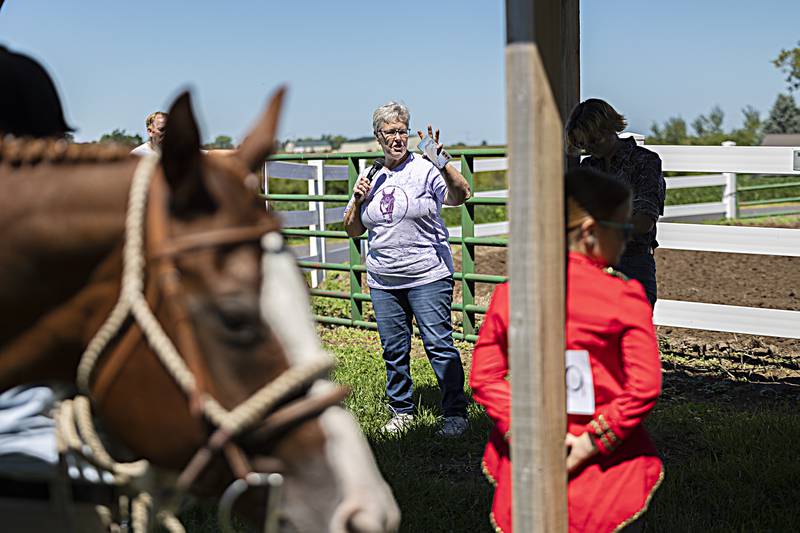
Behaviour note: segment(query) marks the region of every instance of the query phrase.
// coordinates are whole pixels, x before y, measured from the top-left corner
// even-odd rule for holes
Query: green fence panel
[[[356,271],[355,266],[361,266],[362,260],[360,239],[352,238],[349,241],[349,262],[350,266],[349,277],[351,320],[358,322],[363,320],[363,301],[355,296],[363,292],[362,281],[362,272]],[[347,161],[348,169],[348,190],[351,195],[359,175],[358,160],[356,157],[348,157]]]
[[[476,246],[507,247],[509,239],[494,237],[475,237],[476,218],[475,206],[501,206],[506,204],[506,198],[484,197],[474,197],[467,200],[460,208],[462,237],[450,237],[449,243],[461,245],[462,270],[454,273],[454,279],[462,284],[462,301],[452,303],[453,312],[462,313],[463,333],[455,332],[453,338],[473,341],[477,340],[476,315],[485,314],[486,307],[475,305],[476,283],[498,284],[508,280],[506,276],[475,274]],[[373,329],[377,328],[375,323],[364,320],[363,303],[371,301],[369,295],[364,293],[364,276],[366,269],[362,263],[361,241],[366,239],[366,234],[350,239],[344,231],[314,231],[303,229],[284,229],[285,236],[302,237],[348,238],[349,263],[326,263],[310,261],[298,261],[299,267],[309,269],[322,269],[348,273],[349,291],[311,289],[310,294],[314,297],[350,300],[350,318],[314,316],[319,323]],[[383,156],[382,152],[339,154],[276,154],[268,159],[278,161],[302,161],[317,160],[346,162],[348,170],[348,191],[352,191],[358,176],[359,161],[364,160],[370,161]],[[451,155],[460,158],[462,173],[473,191],[475,190],[474,161],[479,157],[506,157],[505,148],[483,148],[450,150]],[[352,193],[319,195],[299,194],[278,194],[270,193],[261,197],[271,201],[348,202]],[[773,189],[787,189],[800,186],[800,182],[739,187],[737,191],[743,193]],[[736,198],[740,206],[800,202],[800,197],[770,199],[766,200],[740,201]],[[797,209],[786,212],[794,213]]]
[[[462,313],[463,333],[454,331],[454,338],[473,342],[477,340],[476,314],[485,314],[487,307],[475,305],[475,283],[502,283],[508,279],[504,276],[475,274],[475,250],[477,246],[506,247],[509,240],[503,238],[475,237],[475,206],[486,205],[505,205],[506,200],[502,198],[472,197],[460,207],[462,236],[450,238],[449,243],[461,245],[462,269],[454,274],[454,279],[462,284],[462,301],[453,303],[453,311]],[[307,269],[321,269],[348,273],[349,290],[329,290],[317,288],[310,289],[311,297],[330,298],[350,301],[350,318],[315,315],[315,319],[318,323],[363,328],[374,330],[378,328],[374,322],[364,320],[363,303],[371,301],[369,294],[364,293],[364,275],[367,268],[362,264],[361,241],[366,239],[366,234],[349,239],[345,231],[294,229],[284,229],[283,233],[288,237],[301,237],[348,238],[349,263],[327,263],[312,261],[298,261],[299,267]],[[269,160],[288,161],[330,160],[346,161],[348,169],[348,191],[352,191],[358,176],[359,160],[373,160],[383,153],[366,153],[330,154],[280,154],[271,156]],[[474,169],[474,157],[505,157],[505,148],[483,149],[451,150],[452,155],[460,158],[462,173],[473,192],[475,188]],[[351,195],[335,194],[316,195],[271,193],[261,196],[268,201],[348,202]]]
[[[475,220],[475,203],[464,203],[461,207],[461,216],[462,244],[461,248],[462,264],[462,274],[474,274],[475,262],[475,244],[465,239],[474,238]],[[473,172],[474,158],[469,155],[461,155],[461,172],[468,184],[472,192],[475,188]],[[465,277],[462,280],[462,302],[464,306],[470,306],[474,304],[475,290],[475,282]],[[465,334],[474,334],[476,330],[475,319],[475,312],[462,311],[462,327]]]

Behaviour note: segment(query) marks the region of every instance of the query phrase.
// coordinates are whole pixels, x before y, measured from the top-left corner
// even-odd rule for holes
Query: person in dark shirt
[[[640,282],[644,287],[649,301],[653,307],[657,299],[656,267],[653,254],[658,245],[656,238],[656,223],[660,215],[663,215],[666,184],[662,174],[662,163],[658,155],[636,144],[634,138],[619,138],[618,134],[625,129],[626,121],[611,105],[601,99],[588,99],[574,108],[566,124],[566,142],[569,150],[577,154],[582,150],[589,154],[581,161],[581,166],[593,168],[611,175],[628,185],[633,190],[633,233],[616,268],[627,276]]]

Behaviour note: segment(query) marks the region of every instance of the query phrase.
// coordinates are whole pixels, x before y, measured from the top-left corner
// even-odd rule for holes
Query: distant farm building
[[[305,140],[301,141],[288,141],[285,145],[284,150],[289,153],[301,154],[304,153],[323,153],[332,151],[332,146],[329,141],[319,140]]]

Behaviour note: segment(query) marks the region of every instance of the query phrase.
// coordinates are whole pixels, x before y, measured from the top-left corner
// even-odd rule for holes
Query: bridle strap
[[[301,422],[340,402],[346,393],[340,390],[308,397],[307,392],[314,381],[328,374],[333,361],[319,359],[289,368],[229,412],[209,394],[205,394],[206,384],[202,379],[209,375],[202,358],[182,294],[179,274],[174,259],[176,255],[211,246],[221,246],[258,240],[265,231],[278,229],[277,223],[265,224],[205,232],[169,241],[169,220],[163,174],[157,171],[157,157],[143,158],[134,174],[130,192],[125,227],[125,246],[123,250],[123,273],[119,300],[109,316],[87,346],[79,364],[76,381],[80,390],[89,393],[92,372],[102,352],[131,317],[163,366],[188,396],[195,416],[206,419],[218,428],[182,472],[176,488],[188,490],[216,452],[223,451],[234,474],[240,476],[250,469],[246,455],[233,441],[234,436],[263,427],[263,435],[275,436],[276,432]],[[100,380],[105,391],[133,352],[139,338],[132,334],[127,342],[115,348],[126,350],[110,357],[116,363],[111,378]],[[163,329],[152,309],[154,300],[166,305],[176,326],[174,333],[180,351]],[[161,258],[147,269],[150,280],[145,294],[144,274],[147,256]],[[299,400],[286,404],[286,399],[299,396]],[[146,232],[147,254],[144,248]]]
[[[160,259],[171,258],[185,253],[202,249],[242,243],[259,241],[265,234],[280,229],[275,221],[258,225],[220,229],[173,238],[159,246],[152,247],[149,254],[149,259]]]
[[[285,405],[268,416],[263,423],[253,429],[248,433],[248,437],[260,441],[266,441],[275,437],[282,431],[303,421],[321,414],[328,408],[341,403],[350,394],[350,388],[342,386],[335,386],[329,391],[309,396],[307,395]]]
[[[195,379],[195,388],[189,392],[190,411],[197,418],[202,418],[204,398],[207,392],[215,396],[209,389],[208,370],[200,353],[190,315],[186,308],[180,281],[180,275],[172,256],[166,260],[157,262],[149,270],[162,296],[161,300],[165,305],[172,320],[176,346]],[[170,236],[169,219],[167,211],[167,191],[162,172],[158,172],[152,181],[147,207],[147,222],[145,228],[147,235],[146,246],[148,250],[159,249],[170,245]]]
[[[265,442],[275,437],[280,431],[285,430],[304,421],[319,415],[330,407],[340,404],[350,391],[347,387],[336,386],[325,392],[310,396],[306,395],[286,404],[269,415],[260,425],[253,428],[248,435],[261,442]],[[187,490],[209,463],[215,454],[233,444],[232,440],[234,436],[223,428],[219,428],[211,436],[205,446],[199,449],[181,473],[176,484],[179,490]],[[274,471],[281,471],[280,463],[276,461]],[[232,463],[232,471],[236,472]]]

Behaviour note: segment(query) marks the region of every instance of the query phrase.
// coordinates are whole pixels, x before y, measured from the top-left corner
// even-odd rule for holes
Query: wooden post
[[[506,51],[509,182],[510,192],[510,326],[509,337],[512,392],[512,437],[513,527],[516,532],[566,533],[568,525],[564,437],[566,432],[565,372],[564,368],[565,264],[563,169],[564,156],[562,119],[577,101],[577,88],[564,85],[577,83],[577,51],[566,49],[577,46],[578,0],[506,0],[507,44]]]
[[[561,48],[560,52],[561,58],[560,85],[556,94],[562,122],[565,125],[573,108],[580,101],[580,61],[579,8],[580,0],[561,0]],[[565,160],[565,167],[569,169],[577,167],[581,158],[577,156],[567,156]]]

